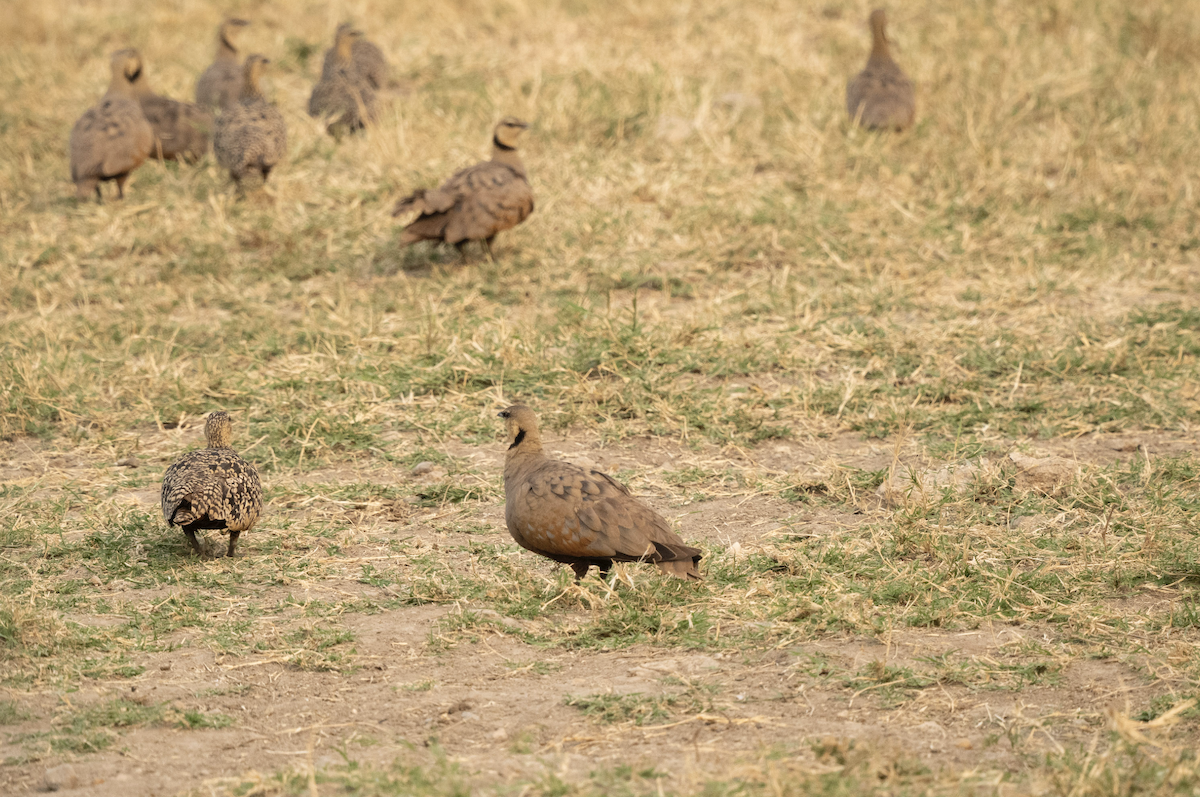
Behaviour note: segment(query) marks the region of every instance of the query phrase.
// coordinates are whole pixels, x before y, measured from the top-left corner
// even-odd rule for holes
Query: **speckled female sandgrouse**
[[[886,13],[881,9],[876,9],[870,16],[873,45],[865,69],[849,82],[846,93],[847,112],[851,118],[868,129],[886,129],[903,130],[912,124],[915,114],[915,97],[912,83],[892,58],[886,32]]]
[[[505,515],[508,530],[520,546],[571,567],[579,579],[595,564],[604,576],[615,562],[651,562],[663,572],[680,578],[699,580],[698,563],[702,556],[701,550],[686,545],[664,518],[634,498],[625,486],[600,471],[548,459],[544,454],[535,414],[525,405],[512,405],[498,414],[505,419],[510,444],[505,457],[504,480],[506,499]]]
[[[70,135],[70,168],[78,199],[85,199],[94,192],[98,200],[102,200],[99,182],[115,180],[119,199],[123,197],[124,186],[129,174],[146,160],[150,153],[153,141],[153,132],[135,96],[133,82],[140,76],[140,61],[135,50],[125,49],[114,52],[110,59],[111,77],[108,89],[99,103],[86,111],[75,124]]]
[[[396,203],[393,215],[398,216],[414,209],[420,212],[419,217],[404,228],[400,243],[407,245],[422,240],[442,241],[455,245],[465,261],[464,247],[467,241],[480,240],[489,258],[492,256],[491,244],[496,235],[521,223],[534,210],[534,201],[524,165],[517,151],[517,139],[529,125],[513,117],[505,117],[494,128],[492,158],[460,171],[435,190],[420,189]]]
[[[355,132],[376,121],[376,93],[366,76],[359,72],[352,45],[362,41],[362,32],[343,24],[337,30],[335,46],[326,54],[321,78],[314,88],[309,99],[308,112],[312,117],[329,117],[328,131],[339,137],[344,132]]]
[[[218,29],[216,54],[212,63],[199,78],[196,87],[196,100],[199,105],[207,109],[223,110],[236,104],[241,94],[243,78],[243,68],[234,39],[238,31],[250,24],[247,20],[236,18],[227,18],[221,24]]]
[[[243,459],[231,448],[232,423],[227,412],[219,411],[209,414],[205,424],[207,447],[186,453],[167,469],[163,479],[161,497],[164,518],[168,524],[182,528],[196,554],[204,555],[195,531],[206,529],[226,531],[229,536],[227,556],[233,557],[239,534],[253,527],[261,515],[263,502],[261,483],[255,467]]]
[[[242,92],[237,104],[227,109],[217,118],[213,144],[218,163],[229,171],[238,188],[242,188],[243,180],[252,175],[259,175],[264,183],[275,165],[280,162],[286,153],[287,141],[286,123],[278,110],[268,102],[261,91],[260,80],[263,69],[270,62],[261,54],[248,55],[244,67]]]
[[[142,110],[153,130],[154,140],[149,156],[164,160],[197,160],[207,153],[214,124],[213,115],[194,104],[175,100],[153,93],[139,55],[139,67],[132,84]]]

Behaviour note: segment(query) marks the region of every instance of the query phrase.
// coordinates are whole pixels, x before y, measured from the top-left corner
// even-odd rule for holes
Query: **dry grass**
[[[158,90],[186,98],[211,55],[211,32],[224,6],[193,0],[161,5],[49,1],[10,7],[0,42],[0,464],[0,657],[15,695],[57,689],[79,677],[121,679],[143,667],[134,649],[188,630],[190,643],[231,657],[264,656],[310,672],[354,668],[338,618],[428,602],[461,604],[428,646],[451,651],[503,615],[529,645],[568,649],[635,645],[765,652],[850,635],[886,638],[896,629],[975,628],[991,622],[1044,623],[1050,642],[996,664],[961,656],[896,671],[838,673],[848,697],[868,688],[884,710],[935,684],[1020,690],[1090,657],[1127,661],[1152,686],[1129,712],[1149,720],[1198,689],[1196,473],[1193,428],[1200,403],[1200,236],[1195,189],[1200,176],[1200,22],[1184,3],[916,3],[889,9],[897,58],[918,85],[918,125],[898,137],[847,129],[843,85],[866,56],[863,4],[542,2],[294,5],[264,0],[238,11],[254,20],[243,46],[272,58],[269,92],[288,120],[290,155],[265,192],[241,201],[211,158],[193,168],[147,164],[134,175],[125,203],[75,203],[67,176],[66,143],[72,121],[103,92],[109,50],[136,45]],[[755,525],[705,539],[709,580],[698,594],[639,578],[632,588],[575,587],[513,548],[488,514],[502,499],[491,451],[499,447],[495,409],[516,398],[537,406],[548,426],[593,450],[651,438],[679,449],[675,463],[657,470],[628,457],[626,477],[704,535],[691,503],[759,501]],[[164,464],[194,441],[196,420],[212,408],[232,409],[241,450],[262,469],[274,517],[237,563],[189,563],[147,506]],[[539,207],[525,224],[497,239],[497,261],[460,266],[453,250],[397,247],[391,201],[482,156],[494,119],[510,113],[533,121],[524,152]],[[1068,794],[1196,788],[1195,764],[1183,746],[1141,738],[1096,707],[1083,738],[997,778]],[[1025,491],[1012,465],[984,470],[963,490],[926,490],[883,509],[869,497],[896,462],[960,462],[1113,434],[1151,439],[1150,448],[1084,463],[1080,476],[1049,496]],[[303,110],[334,25],[351,17],[391,56],[394,80],[377,129],[335,144]],[[866,789],[883,766],[888,787],[957,789],[961,772],[910,772],[894,760],[865,764],[851,756],[826,770],[769,758],[747,764],[740,782],[753,794]],[[328,775],[346,789],[402,792],[433,771],[447,785],[460,776],[442,759],[393,776]],[[653,793],[661,781],[633,775],[621,781],[538,785],[543,793]],[[839,454],[844,439],[888,453],[868,461]],[[121,623],[101,630],[69,619],[83,608]],[[843,527],[811,532],[812,517],[856,513]],[[1137,597],[1152,587],[1172,608],[1149,613]],[[287,602],[295,584],[322,594],[316,602]],[[338,594],[347,582],[382,589],[368,597]],[[436,461],[435,479],[413,479],[411,466]],[[427,535],[449,534],[451,551],[431,552]],[[282,775],[261,788],[305,790]],[[148,467],[112,467],[132,455]]]

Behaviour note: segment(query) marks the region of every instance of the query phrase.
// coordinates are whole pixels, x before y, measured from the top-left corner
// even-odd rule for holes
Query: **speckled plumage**
[[[490,258],[492,239],[501,231],[509,229],[524,221],[534,209],[534,201],[524,165],[517,151],[517,138],[529,125],[512,117],[504,117],[494,130],[492,158],[458,172],[435,190],[420,189],[399,201],[392,212],[395,217],[416,208],[421,215],[405,227],[400,243],[407,244],[423,240],[437,240],[456,245],[461,253],[466,242],[472,240],[481,241]]]
[[[505,516],[508,529],[520,546],[560,563],[569,564],[580,579],[593,564],[606,574],[613,562],[651,562],[663,572],[679,578],[700,580],[697,564],[702,556],[701,550],[686,545],[664,518],[633,497],[625,486],[600,471],[548,459],[543,451],[535,414],[525,405],[512,405],[499,414],[506,422],[510,445],[505,458],[504,477],[506,499]]]
[[[69,145],[71,177],[76,186],[76,197],[85,199],[94,192],[98,200],[102,199],[99,182],[112,180],[116,182],[119,198],[123,198],[124,185],[130,173],[144,162],[149,155],[153,141],[153,131],[136,98],[132,83],[140,74],[140,61],[135,50],[126,49],[114,52],[110,59],[111,77],[109,87],[101,101],[83,114],[72,128]]]
[[[214,60],[201,76],[196,84],[196,101],[202,108],[224,110],[236,104],[240,96],[243,82],[243,70],[238,50],[234,42],[236,32],[249,24],[245,19],[228,18],[219,26],[216,52]]]
[[[362,33],[346,25],[338,27],[334,48],[326,53],[321,79],[314,88],[309,99],[308,112],[313,117],[330,117],[328,129],[337,136],[346,131],[352,132],[362,129],[368,124],[376,121],[376,92],[367,77],[359,71],[354,53],[354,44],[362,42]]]
[[[269,61],[261,55],[254,54],[247,56],[244,68],[244,81],[241,96],[238,103],[224,112],[217,118],[213,144],[218,163],[229,171],[233,179],[240,187],[244,178],[252,175],[260,175],[263,181],[286,154],[287,140],[286,124],[280,112],[266,100],[261,91],[259,80],[264,67]]]
[[[166,160],[197,160],[207,153],[214,124],[213,115],[194,104],[175,100],[153,93],[139,55],[139,69],[132,85],[142,110],[152,129],[154,137],[150,157]]]
[[[231,448],[231,422],[227,412],[212,412],[206,420],[205,433],[208,447],[186,453],[167,469],[163,479],[161,496],[163,516],[168,525],[181,527],[197,554],[203,554],[195,532],[204,529],[223,530],[229,534],[227,556],[234,557],[236,542],[240,533],[253,527],[262,513],[262,488],[257,471]]]
[[[911,125],[915,116],[915,97],[912,83],[891,56],[886,31],[886,13],[878,8],[869,16],[874,43],[865,69],[849,82],[846,93],[847,112],[851,118],[868,129],[889,129],[901,130]]]

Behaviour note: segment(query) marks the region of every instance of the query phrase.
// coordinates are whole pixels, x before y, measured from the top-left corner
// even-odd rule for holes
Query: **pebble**
[[[416,476],[422,475],[431,472],[435,466],[433,462],[427,461],[423,461],[416,464],[411,471],[411,475]]]

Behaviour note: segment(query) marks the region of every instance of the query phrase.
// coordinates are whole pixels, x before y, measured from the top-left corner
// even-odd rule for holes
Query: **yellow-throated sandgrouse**
[[[506,526],[520,546],[560,563],[569,564],[580,579],[593,564],[605,575],[614,562],[650,562],[667,574],[686,579],[700,579],[697,566],[702,555],[699,549],[686,545],[664,518],[633,497],[625,486],[600,471],[548,459],[544,454],[535,414],[525,405],[512,405],[498,415],[505,419],[509,443],[504,468]]]

